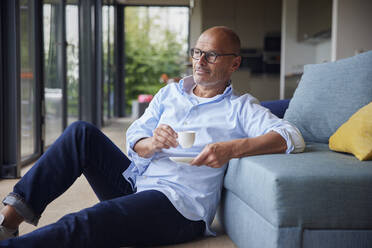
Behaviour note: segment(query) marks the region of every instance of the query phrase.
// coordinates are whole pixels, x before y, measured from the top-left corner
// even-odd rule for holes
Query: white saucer
[[[195,157],[170,157],[171,160],[175,162],[186,163],[190,163],[194,158]]]

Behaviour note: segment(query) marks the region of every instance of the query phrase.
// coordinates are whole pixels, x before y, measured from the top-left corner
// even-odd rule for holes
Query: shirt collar
[[[182,94],[189,92],[196,84],[194,81],[193,76],[191,75],[183,78],[179,83],[179,88],[182,92]],[[231,83],[231,79],[228,83],[228,85],[225,89],[222,95],[220,96],[225,96],[229,94],[231,94],[232,90]]]

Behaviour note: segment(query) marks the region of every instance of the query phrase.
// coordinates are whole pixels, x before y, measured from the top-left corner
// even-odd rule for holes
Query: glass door
[[[113,116],[114,100],[114,64],[114,7],[109,5],[102,6],[102,12],[103,48],[103,110],[103,123],[107,123],[108,120]]]
[[[63,8],[62,1],[56,1],[44,1],[43,8],[44,43],[44,78],[45,118],[45,146],[52,144],[63,131],[63,72],[61,66],[63,62],[63,55],[60,48],[63,44],[61,35],[62,33],[62,27],[61,8]]]
[[[63,131],[66,126],[79,119],[79,4],[79,0],[70,0],[66,1],[60,0],[45,0],[43,5],[44,37],[44,69],[45,87],[44,91],[45,99],[45,145],[47,146],[53,143],[56,139]]]
[[[35,56],[34,41],[33,37],[34,33],[34,26],[33,17],[34,13],[32,9],[33,7],[31,0],[22,0],[19,2],[20,34],[20,83],[21,129],[21,160],[25,160],[37,152],[36,145],[36,105],[35,94],[36,90],[35,79]]]
[[[66,36],[67,46],[66,50],[67,62],[67,113],[67,123],[68,125],[75,121],[79,119],[79,17],[78,0],[69,0],[66,6],[66,19]]]

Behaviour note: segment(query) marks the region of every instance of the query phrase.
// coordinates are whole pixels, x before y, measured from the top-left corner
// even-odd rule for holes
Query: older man
[[[219,200],[226,165],[230,159],[259,154],[300,152],[304,147],[304,142],[298,130],[288,122],[277,118],[258,104],[257,100],[248,94],[241,96],[234,94],[230,81],[231,74],[238,69],[241,59],[239,55],[240,43],[238,36],[230,29],[225,27],[214,27],[204,32],[199,38],[195,47],[190,51],[193,59],[193,76],[182,79],[179,84],[170,84],[160,90],[151,102],[144,115],[130,126],[127,133],[128,159],[112,142],[93,126],[83,122],[73,123],[15,186],[13,191],[3,201],[6,206],[0,216],[0,235],[4,241],[0,242],[0,247],[40,247],[113,247],[137,245],[158,245],[185,242],[201,236],[213,234],[210,225],[214,217]],[[5,239],[13,236],[22,220],[36,225],[41,214],[47,205],[66,190],[81,173],[85,175],[101,202],[90,208],[65,216],[55,223],[20,237]],[[195,144],[190,148],[181,148],[176,140],[180,131],[194,131],[196,135]],[[190,157],[190,163],[178,162],[177,157]]]

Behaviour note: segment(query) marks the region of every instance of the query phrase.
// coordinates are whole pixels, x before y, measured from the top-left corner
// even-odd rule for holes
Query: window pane
[[[109,115],[108,110],[108,83],[109,79],[108,68],[109,65],[108,60],[108,56],[109,38],[108,34],[109,24],[109,13],[108,15],[109,6],[103,6],[102,9],[102,19],[103,41],[103,118],[104,122],[107,121]]]
[[[67,106],[68,124],[70,124],[78,119],[78,113],[79,107],[78,103],[79,97],[79,32],[78,9],[78,5],[66,5],[66,30],[67,50],[66,48],[67,56]]]
[[[60,20],[59,16],[60,10],[59,12],[60,4],[43,4],[43,14],[44,36],[44,54],[45,62],[44,60],[45,86],[44,92],[45,96],[45,145],[51,145],[61,133],[63,128],[62,125],[62,85],[60,72],[57,65],[59,60],[61,60],[58,47],[60,45],[58,42],[58,32],[61,26],[58,20]]]
[[[113,114],[113,91],[114,77],[113,73],[114,59],[113,51],[114,47],[114,6],[103,6],[102,11],[103,38],[103,70],[104,74],[103,81],[103,113],[104,121],[107,121]]]
[[[111,5],[109,10],[110,26],[110,30],[109,34],[110,38],[110,45],[109,49],[110,57],[108,61],[110,61],[110,67],[109,74],[110,72],[109,89],[108,99],[109,109],[109,116],[113,116],[114,110],[114,81],[115,79],[114,74],[115,70],[114,49],[114,41],[115,37],[114,28],[114,16],[115,8]]]
[[[36,132],[35,127],[35,120],[36,122],[35,113],[36,106],[35,99],[35,89],[34,66],[34,45],[32,35],[34,34],[33,29],[33,23],[31,5],[28,0],[22,0],[20,3],[20,50],[21,56],[20,60],[21,64],[21,74],[20,76],[21,90],[21,154],[22,158],[32,155],[35,151],[36,146],[35,139]]]
[[[149,94],[154,95],[165,83],[176,82],[186,74],[188,59],[187,49],[188,45],[187,39],[188,35],[189,11],[188,7],[125,7],[125,87],[126,113],[130,112],[130,107],[133,101],[137,100],[139,94]]]

